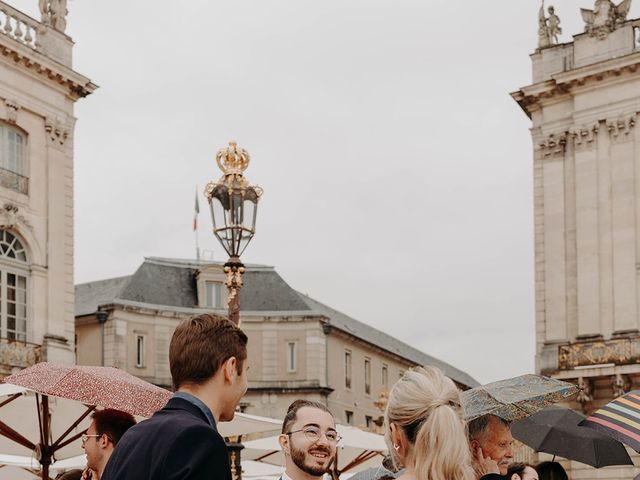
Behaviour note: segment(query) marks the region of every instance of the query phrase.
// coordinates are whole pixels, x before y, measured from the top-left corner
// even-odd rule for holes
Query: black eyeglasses
[[[319,441],[323,434],[323,433],[318,427],[305,427],[305,428],[290,432],[286,433],[286,435],[291,435],[295,433],[303,432],[308,440],[312,442],[316,442]],[[335,444],[339,442],[342,437],[334,430],[327,430],[324,435],[329,443]]]

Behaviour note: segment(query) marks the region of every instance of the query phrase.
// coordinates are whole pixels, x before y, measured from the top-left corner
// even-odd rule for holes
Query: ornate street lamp
[[[225,264],[226,282],[229,291],[228,302],[229,317],[234,323],[239,324],[240,305],[239,296],[245,266],[240,262],[240,256],[254,235],[258,202],[263,192],[259,186],[251,186],[243,175],[250,162],[250,157],[247,151],[237,147],[236,142],[230,141],[229,146],[218,151],[216,158],[219,168],[223,171],[223,175],[218,182],[209,182],[205,188],[205,195],[209,201],[213,225],[213,232],[229,256],[229,261]]]

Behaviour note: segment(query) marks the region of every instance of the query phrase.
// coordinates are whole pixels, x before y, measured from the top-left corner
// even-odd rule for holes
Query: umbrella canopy
[[[565,399],[577,393],[579,389],[573,384],[552,378],[531,374],[520,376],[491,383],[462,392],[460,396],[465,414],[465,420],[469,421],[488,414],[495,415],[509,421],[513,421],[521,419],[543,409],[551,404]]]
[[[233,420],[229,422],[218,422],[217,428],[222,437],[232,437],[257,433],[268,432],[281,429],[282,425],[282,420],[275,419],[242,413],[236,413]]]
[[[99,367],[64,365],[42,362],[5,378],[5,383],[21,386],[44,395],[65,398],[81,402],[85,404],[120,410],[135,415],[148,417],[165,405],[171,397],[172,393],[118,369],[110,367]]]
[[[578,412],[564,407],[552,406],[523,419],[512,423],[511,430],[513,436],[536,451],[547,453],[583,463],[597,468],[613,465],[634,465],[623,445],[614,439],[595,430],[578,425],[586,417]]]
[[[88,367],[39,363],[6,378],[0,395],[5,394],[0,400],[0,434],[24,450],[17,454],[33,455],[40,464],[42,479],[48,479],[51,465],[55,458],[66,458],[73,448],[76,455],[82,453],[78,440],[89,424],[88,416],[97,406],[116,409],[140,416],[149,416],[164,406],[172,394],[168,391],[113,368],[107,367]],[[3,449],[1,453],[15,453]],[[35,419],[31,423],[25,419]],[[18,425],[10,426],[14,421]]]
[[[380,465],[384,456],[387,452],[386,445],[382,436],[374,433],[367,432],[351,426],[337,425],[336,428],[341,438],[337,448],[337,474],[348,471],[354,472]],[[285,466],[285,460],[278,441],[278,436],[274,436],[250,441],[244,443],[243,459],[256,460],[274,465]]]
[[[635,390],[624,395],[614,400],[596,411],[580,423],[581,425],[592,428],[612,437],[621,442],[633,448],[636,452],[640,452],[640,390]]]

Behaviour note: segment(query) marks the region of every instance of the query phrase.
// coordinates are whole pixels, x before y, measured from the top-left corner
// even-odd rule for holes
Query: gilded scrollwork
[[[592,391],[592,387],[591,380],[588,378],[579,377],[577,385],[580,390],[576,396],[575,399],[581,406],[583,413],[588,413],[590,405],[593,400]]]
[[[558,353],[559,364],[559,368],[565,370],[572,369],[579,366],[600,365],[609,363],[613,363],[617,365],[633,363],[637,360],[640,361],[637,350],[637,345],[634,351],[633,339],[617,339],[615,340],[605,340],[583,343],[576,343],[565,345],[560,345]]]
[[[612,379],[612,386],[614,397],[619,397],[623,395],[629,391],[630,387],[630,381],[626,375],[616,374]]]

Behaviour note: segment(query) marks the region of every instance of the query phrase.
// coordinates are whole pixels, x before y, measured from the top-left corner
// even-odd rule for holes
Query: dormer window
[[[24,194],[28,194],[28,179],[26,169],[25,155],[26,145],[26,135],[20,130],[9,125],[0,123],[0,186],[11,189]]]
[[[209,308],[217,309],[225,307],[222,303],[222,284],[219,282],[209,282],[209,281],[205,283],[205,306]]]

